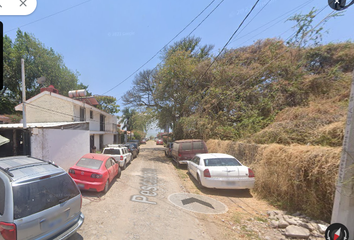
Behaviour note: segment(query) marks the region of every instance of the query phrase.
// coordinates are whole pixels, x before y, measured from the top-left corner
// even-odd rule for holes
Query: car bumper
[[[92,182],[84,181],[76,179],[74,179],[75,182],[80,189],[81,190],[95,191],[99,192],[104,190],[105,185],[106,181],[102,182]]]
[[[251,189],[254,187],[255,179],[253,178],[246,178],[248,179],[240,178],[227,179],[223,178],[203,178],[202,180],[201,178],[202,184],[202,185],[208,188],[227,189]]]
[[[76,224],[75,224],[64,232],[58,236],[53,239],[58,240],[63,240],[68,238],[74,234],[75,234],[77,230],[81,227],[84,221],[84,216],[81,212],[79,219]]]

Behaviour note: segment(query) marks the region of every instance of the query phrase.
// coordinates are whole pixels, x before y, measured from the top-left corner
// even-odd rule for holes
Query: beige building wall
[[[72,103],[63,100],[49,95],[43,95],[43,96],[35,100],[30,104],[26,104],[26,120],[28,123],[51,122],[71,122],[75,121],[73,114],[74,112]]]

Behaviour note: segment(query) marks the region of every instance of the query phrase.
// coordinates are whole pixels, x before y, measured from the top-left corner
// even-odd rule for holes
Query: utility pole
[[[344,136],[342,153],[340,163],[338,175],[338,179],[336,185],[336,189],[332,215],[331,223],[340,223],[344,225],[348,228],[349,232],[350,240],[354,239],[354,70],[353,73],[353,77],[351,87],[347,117],[345,132]]]
[[[22,145],[23,143],[23,155],[26,155],[26,131],[27,127],[26,120],[26,108],[25,104],[26,98],[26,94],[25,77],[25,70],[24,59],[21,59],[21,68],[22,86],[22,96],[23,110],[22,108],[23,116],[23,137],[22,141],[23,139]]]

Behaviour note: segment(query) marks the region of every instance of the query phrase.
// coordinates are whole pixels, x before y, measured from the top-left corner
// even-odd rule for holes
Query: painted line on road
[[[140,194],[138,194],[131,196],[130,200],[135,202],[151,204],[156,205],[157,203],[148,199],[148,197],[156,197],[158,194],[156,192],[158,189],[158,178],[156,169],[147,168],[143,168],[142,171],[142,176],[138,176],[141,178],[140,181]]]

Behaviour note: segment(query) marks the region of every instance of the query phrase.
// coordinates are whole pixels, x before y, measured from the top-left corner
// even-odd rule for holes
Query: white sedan
[[[197,154],[192,160],[188,161],[188,172],[198,181],[200,185],[208,188],[229,189],[250,189],[254,187],[255,177],[253,171],[249,168],[241,164],[237,159],[232,156],[227,154],[213,153],[209,153],[207,154]]]

